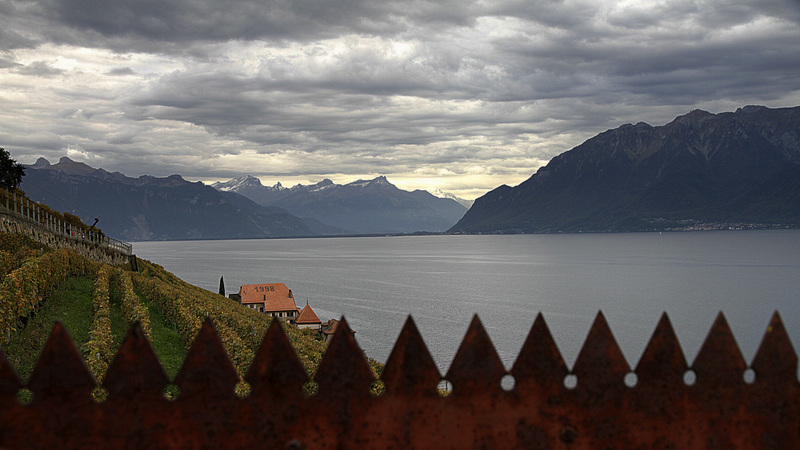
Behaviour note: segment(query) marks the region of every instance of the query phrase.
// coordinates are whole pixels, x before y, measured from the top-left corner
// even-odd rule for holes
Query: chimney
[[[288,296],[289,298],[293,298],[293,294],[291,289],[290,288]]]

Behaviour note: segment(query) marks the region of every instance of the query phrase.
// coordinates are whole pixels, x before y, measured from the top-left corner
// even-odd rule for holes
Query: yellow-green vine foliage
[[[135,290],[159,307],[169,322],[173,324],[184,342],[185,346],[188,348],[195,337],[201,326],[202,322],[185,308],[180,303],[176,301],[178,292],[169,285],[160,279],[156,278],[148,277],[138,273],[133,273],[132,280]]]
[[[44,253],[43,251],[37,251],[26,248],[13,252],[14,253],[0,250],[0,277],[3,278],[11,272],[19,268],[26,260],[40,255]]]
[[[0,233],[0,280],[12,271],[20,267],[27,259],[41,255],[50,250],[46,246],[35,241],[29,237],[18,233]]]
[[[136,289],[159,306],[170,321],[175,325],[187,348],[191,345],[198,332],[207,313],[212,318],[221,341],[238,372],[242,375],[252,360],[255,348],[244,342],[240,336],[224,321],[204,299],[189,292],[179,283],[170,284],[156,277],[149,278],[135,274],[132,278]]]
[[[50,292],[63,282],[70,275],[93,276],[99,265],[82,257],[72,249],[58,249],[36,257],[28,258],[16,269],[7,274],[0,285],[0,347],[6,346],[18,327],[17,321],[21,317],[28,316]]]
[[[140,283],[149,283],[146,289],[154,290],[150,286],[162,291],[157,294],[171,298],[184,311],[201,321],[208,315],[213,320],[222,341],[239,373],[244,373],[251,363],[256,350],[260,345],[272,319],[264,314],[241,306],[239,303],[213,292],[189,284],[170,273],[158,265],[147,261],[139,261],[140,273],[133,276],[137,291],[149,298],[151,297],[138,288],[137,278],[141,279]],[[300,359],[310,376],[314,375],[324,353],[326,346],[316,335],[314,331],[306,329],[302,330],[292,325],[283,323],[283,328],[297,352]],[[192,335],[196,335],[196,329]]]
[[[111,327],[109,297],[109,289],[110,279],[115,269],[108,264],[103,264],[98,271],[95,281],[95,288],[93,296],[93,320],[91,329],[89,333],[89,341],[82,348],[83,355],[95,380],[102,381],[104,375],[113,356],[112,348],[113,338]]]
[[[110,350],[112,342],[108,312],[109,282],[120,294],[123,313],[129,324],[139,319],[147,336],[151,338],[149,313],[136,294],[157,306],[175,327],[187,348],[191,345],[207,315],[213,320],[220,338],[240,376],[247,371],[272,319],[264,314],[244,307],[238,303],[216,293],[188,284],[156,264],[139,259],[140,272],[130,272],[89,261],[72,250],[65,249],[46,252],[46,248],[26,245],[17,234],[0,234],[0,270],[0,278],[0,346],[5,346],[15,333],[19,317],[28,316],[47,295],[69,276],[87,276],[95,279],[94,308],[95,314],[90,340],[83,348],[87,363],[99,382],[111,361]],[[281,322],[283,328],[309,375],[312,379],[327,347],[313,330],[303,329]],[[383,366],[370,358],[370,364],[378,376]]]
[[[146,307],[135,293],[130,275],[122,269],[118,269],[113,279],[116,290],[120,294],[121,300],[121,309],[126,321],[129,326],[138,320],[148,339],[152,341],[152,335],[150,319],[148,311]]]

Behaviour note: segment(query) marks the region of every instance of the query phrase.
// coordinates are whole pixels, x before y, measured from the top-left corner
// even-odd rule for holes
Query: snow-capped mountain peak
[[[390,186],[394,187],[394,185],[388,181],[388,179],[384,176],[379,176],[371,180],[364,180],[360,179],[356,181],[347,184],[346,186],[355,187],[380,186]]]
[[[451,199],[457,202],[463,206],[468,209],[471,207],[475,200],[468,200],[458,197],[451,193],[443,191],[439,188],[435,188],[428,191],[433,195],[439,198],[446,198]]]
[[[449,228],[463,216],[465,207],[448,199],[437,198],[424,191],[404,191],[391,184],[384,175],[368,180],[359,180],[343,185],[335,184],[329,178],[310,185],[297,184],[287,189],[279,183],[272,187],[242,188],[235,191],[263,206],[282,208],[297,216],[317,221],[335,228],[337,233],[405,233],[421,231],[441,232]]]
[[[331,180],[326,178],[319,182],[313,185],[305,186],[298,184],[295,188],[303,190],[307,190],[311,192],[319,191],[330,188],[333,186],[337,186]]]
[[[221,191],[230,191],[237,192],[243,189],[250,188],[259,188],[263,186],[260,180],[256,177],[247,174],[246,176],[234,178],[225,182],[218,182],[211,185],[214,188]]]

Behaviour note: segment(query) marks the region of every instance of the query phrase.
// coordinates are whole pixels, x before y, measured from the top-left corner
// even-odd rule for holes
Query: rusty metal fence
[[[4,356],[0,353],[0,448],[311,448],[578,448],[583,449],[800,448],[800,387],[798,383],[797,356],[779,316],[775,312],[751,365],[746,363],[724,317],[720,312],[692,365],[688,365],[667,315],[663,315],[636,368],[632,372],[602,314],[598,314],[571,370],[567,367],[541,315],[536,320],[512,368],[506,371],[477,315],[472,322],[446,374],[440,374],[412,319],[408,319],[380,376],[386,388],[379,397],[370,393],[374,375],[343,319],[313,379],[319,390],[309,397],[302,389],[309,379],[283,330],[274,321],[244,378],[251,388],[244,398],[233,394],[239,379],[210,321],[203,325],[174,381],[169,380],[138,325],[132,326],[101,383],[108,399],[96,403],[91,394],[96,385],[63,325],[56,324],[27,385],[23,385]],[[164,398],[165,387],[172,382],[181,391],[173,402]],[[21,388],[32,391],[32,402],[22,405],[17,396]],[[436,387],[445,378],[453,389],[444,397]],[[500,381],[513,376],[513,388]]]

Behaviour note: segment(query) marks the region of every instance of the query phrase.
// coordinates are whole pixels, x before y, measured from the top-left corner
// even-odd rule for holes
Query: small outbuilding
[[[315,330],[320,330],[322,323],[318,316],[315,313],[308,303],[300,312],[295,322],[296,326],[299,328],[311,328]]]

